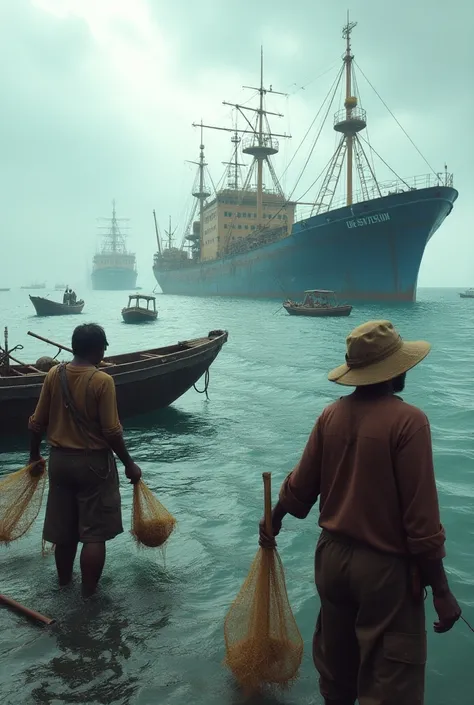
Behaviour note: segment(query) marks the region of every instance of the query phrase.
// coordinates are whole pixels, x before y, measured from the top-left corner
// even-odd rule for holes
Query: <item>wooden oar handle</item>
[[[47,338],[41,336],[30,331],[27,331],[27,334],[44,342],[53,345],[54,347],[58,347],[58,348],[71,353],[73,352],[71,348],[55,342]]]
[[[7,605],[29,617],[34,619],[47,625],[54,624],[55,620],[45,616],[23,605],[8,597],[0,594],[0,603]]]
[[[271,472],[263,472],[262,475],[264,486],[264,510],[265,530],[269,538],[273,538],[272,521],[272,515],[271,492]]]

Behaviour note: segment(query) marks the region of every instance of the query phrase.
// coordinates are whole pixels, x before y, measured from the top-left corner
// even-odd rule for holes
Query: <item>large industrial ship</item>
[[[391,168],[394,178],[383,184],[376,179],[374,155],[390,168],[362,133],[366,127],[366,112],[361,105],[351,45],[351,34],[356,23],[348,21],[343,31],[346,46],[342,65],[323,105],[325,117],[306,160],[306,168],[337,94],[345,84],[343,108],[335,112],[333,127],[338,135],[336,150],[321,175],[319,191],[313,203],[302,201],[311,188],[299,198],[293,199],[301,174],[289,198],[285,197],[270,158],[279,151],[278,138],[288,138],[271,132],[267,115],[279,115],[265,109],[265,98],[278,92],[264,88],[262,55],[260,86],[254,89],[259,97],[258,108],[229,103],[245,121],[245,129],[201,125],[201,142],[197,176],[192,193],[195,198],[194,208],[184,230],[181,247],[165,246],[157,232],[158,250],[155,256],[153,269],[156,280],[165,294],[264,297],[299,297],[303,291],[314,287],[333,290],[346,300],[415,301],[419,270],[426,244],[450,213],[458,194],[453,187],[453,176],[446,171],[403,180]],[[228,165],[229,182],[213,193],[207,185],[203,132],[207,127],[232,132],[233,156]],[[245,179],[241,177],[240,154],[254,157]],[[337,203],[338,184],[344,187],[343,202]]]
[[[135,254],[128,252],[125,240],[125,235],[118,223],[129,219],[117,218],[116,214],[115,199],[112,205],[112,217],[101,219],[109,224],[101,227],[106,230],[100,251],[93,257],[93,268],[91,276],[93,290],[129,290],[135,288],[137,276]]]

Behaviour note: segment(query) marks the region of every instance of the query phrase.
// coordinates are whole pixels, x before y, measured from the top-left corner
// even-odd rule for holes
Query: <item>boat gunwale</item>
[[[108,366],[97,368],[115,378],[121,376],[122,380],[116,379],[120,384],[124,383],[122,376],[140,371],[148,372],[154,369],[160,370],[155,376],[160,376],[171,369],[174,364],[187,362],[186,367],[192,366],[195,362],[194,358],[198,358],[215,349],[220,350],[228,338],[227,330],[221,330],[219,335],[203,338],[190,339],[180,342],[189,344],[203,340],[203,343],[178,350],[179,343],[172,346],[138,351],[134,353],[128,353],[104,358],[104,362],[109,362],[118,358],[134,355],[136,359]],[[19,388],[23,390],[41,387],[45,376],[44,374],[28,373],[21,377],[7,376],[0,376],[0,402],[7,401],[2,398],[2,392]],[[161,355],[155,359],[155,357],[139,359],[142,354]],[[170,350],[170,352],[162,355],[157,351]],[[19,370],[25,367],[17,365],[12,367]]]

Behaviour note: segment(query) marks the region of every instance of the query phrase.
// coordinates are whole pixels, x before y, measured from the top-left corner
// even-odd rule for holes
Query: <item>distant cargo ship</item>
[[[251,89],[259,94],[259,107],[232,104],[237,114],[245,118],[246,129],[201,125],[201,143],[197,177],[194,186],[195,208],[185,230],[181,247],[166,246],[157,234],[158,247],[153,266],[155,278],[165,294],[298,298],[304,291],[315,287],[336,291],[344,300],[415,301],[417,278],[426,244],[450,213],[458,193],[453,187],[453,176],[446,171],[408,180],[396,176],[387,184],[376,180],[373,155],[380,157],[361,133],[366,128],[366,112],[360,105],[351,46],[351,34],[356,23],[348,22],[343,31],[346,47],[343,63],[324,104],[326,119],[345,78],[345,97],[343,108],[335,113],[333,128],[340,135],[336,149],[327,167],[299,199],[292,199],[302,173],[288,199],[284,194],[269,157],[279,152],[278,137],[285,138],[289,135],[271,134],[267,115],[279,115],[265,110],[264,98],[279,93],[264,87],[262,57],[260,87]],[[213,195],[205,180],[206,167],[202,134],[203,127],[231,131],[235,149],[228,165],[229,183]],[[239,148],[242,153],[254,157],[246,178],[240,177]],[[313,203],[302,200],[321,176],[319,192]],[[336,192],[339,184],[344,185],[344,202],[338,206]],[[305,168],[322,131],[322,124],[306,158]],[[308,215],[295,217],[295,209],[309,205]],[[354,187],[356,179],[361,190],[356,193]]]
[[[45,289],[46,287],[46,283],[40,283],[36,282],[29,285],[24,285],[20,287],[21,289],[36,290]]]
[[[100,219],[107,221],[109,225],[103,227],[106,231],[101,249],[93,258],[93,267],[91,277],[93,290],[134,290],[137,278],[136,263],[136,255],[127,251],[124,234],[119,227],[119,222],[129,220],[116,217],[115,199],[113,202],[112,217],[107,219]]]

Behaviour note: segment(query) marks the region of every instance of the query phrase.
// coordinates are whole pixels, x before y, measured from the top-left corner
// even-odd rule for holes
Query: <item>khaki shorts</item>
[[[87,543],[108,541],[123,532],[118,474],[113,454],[107,450],[87,451],[58,448],[51,448],[49,463],[49,490],[43,534],[44,541],[60,545],[78,542]]]

